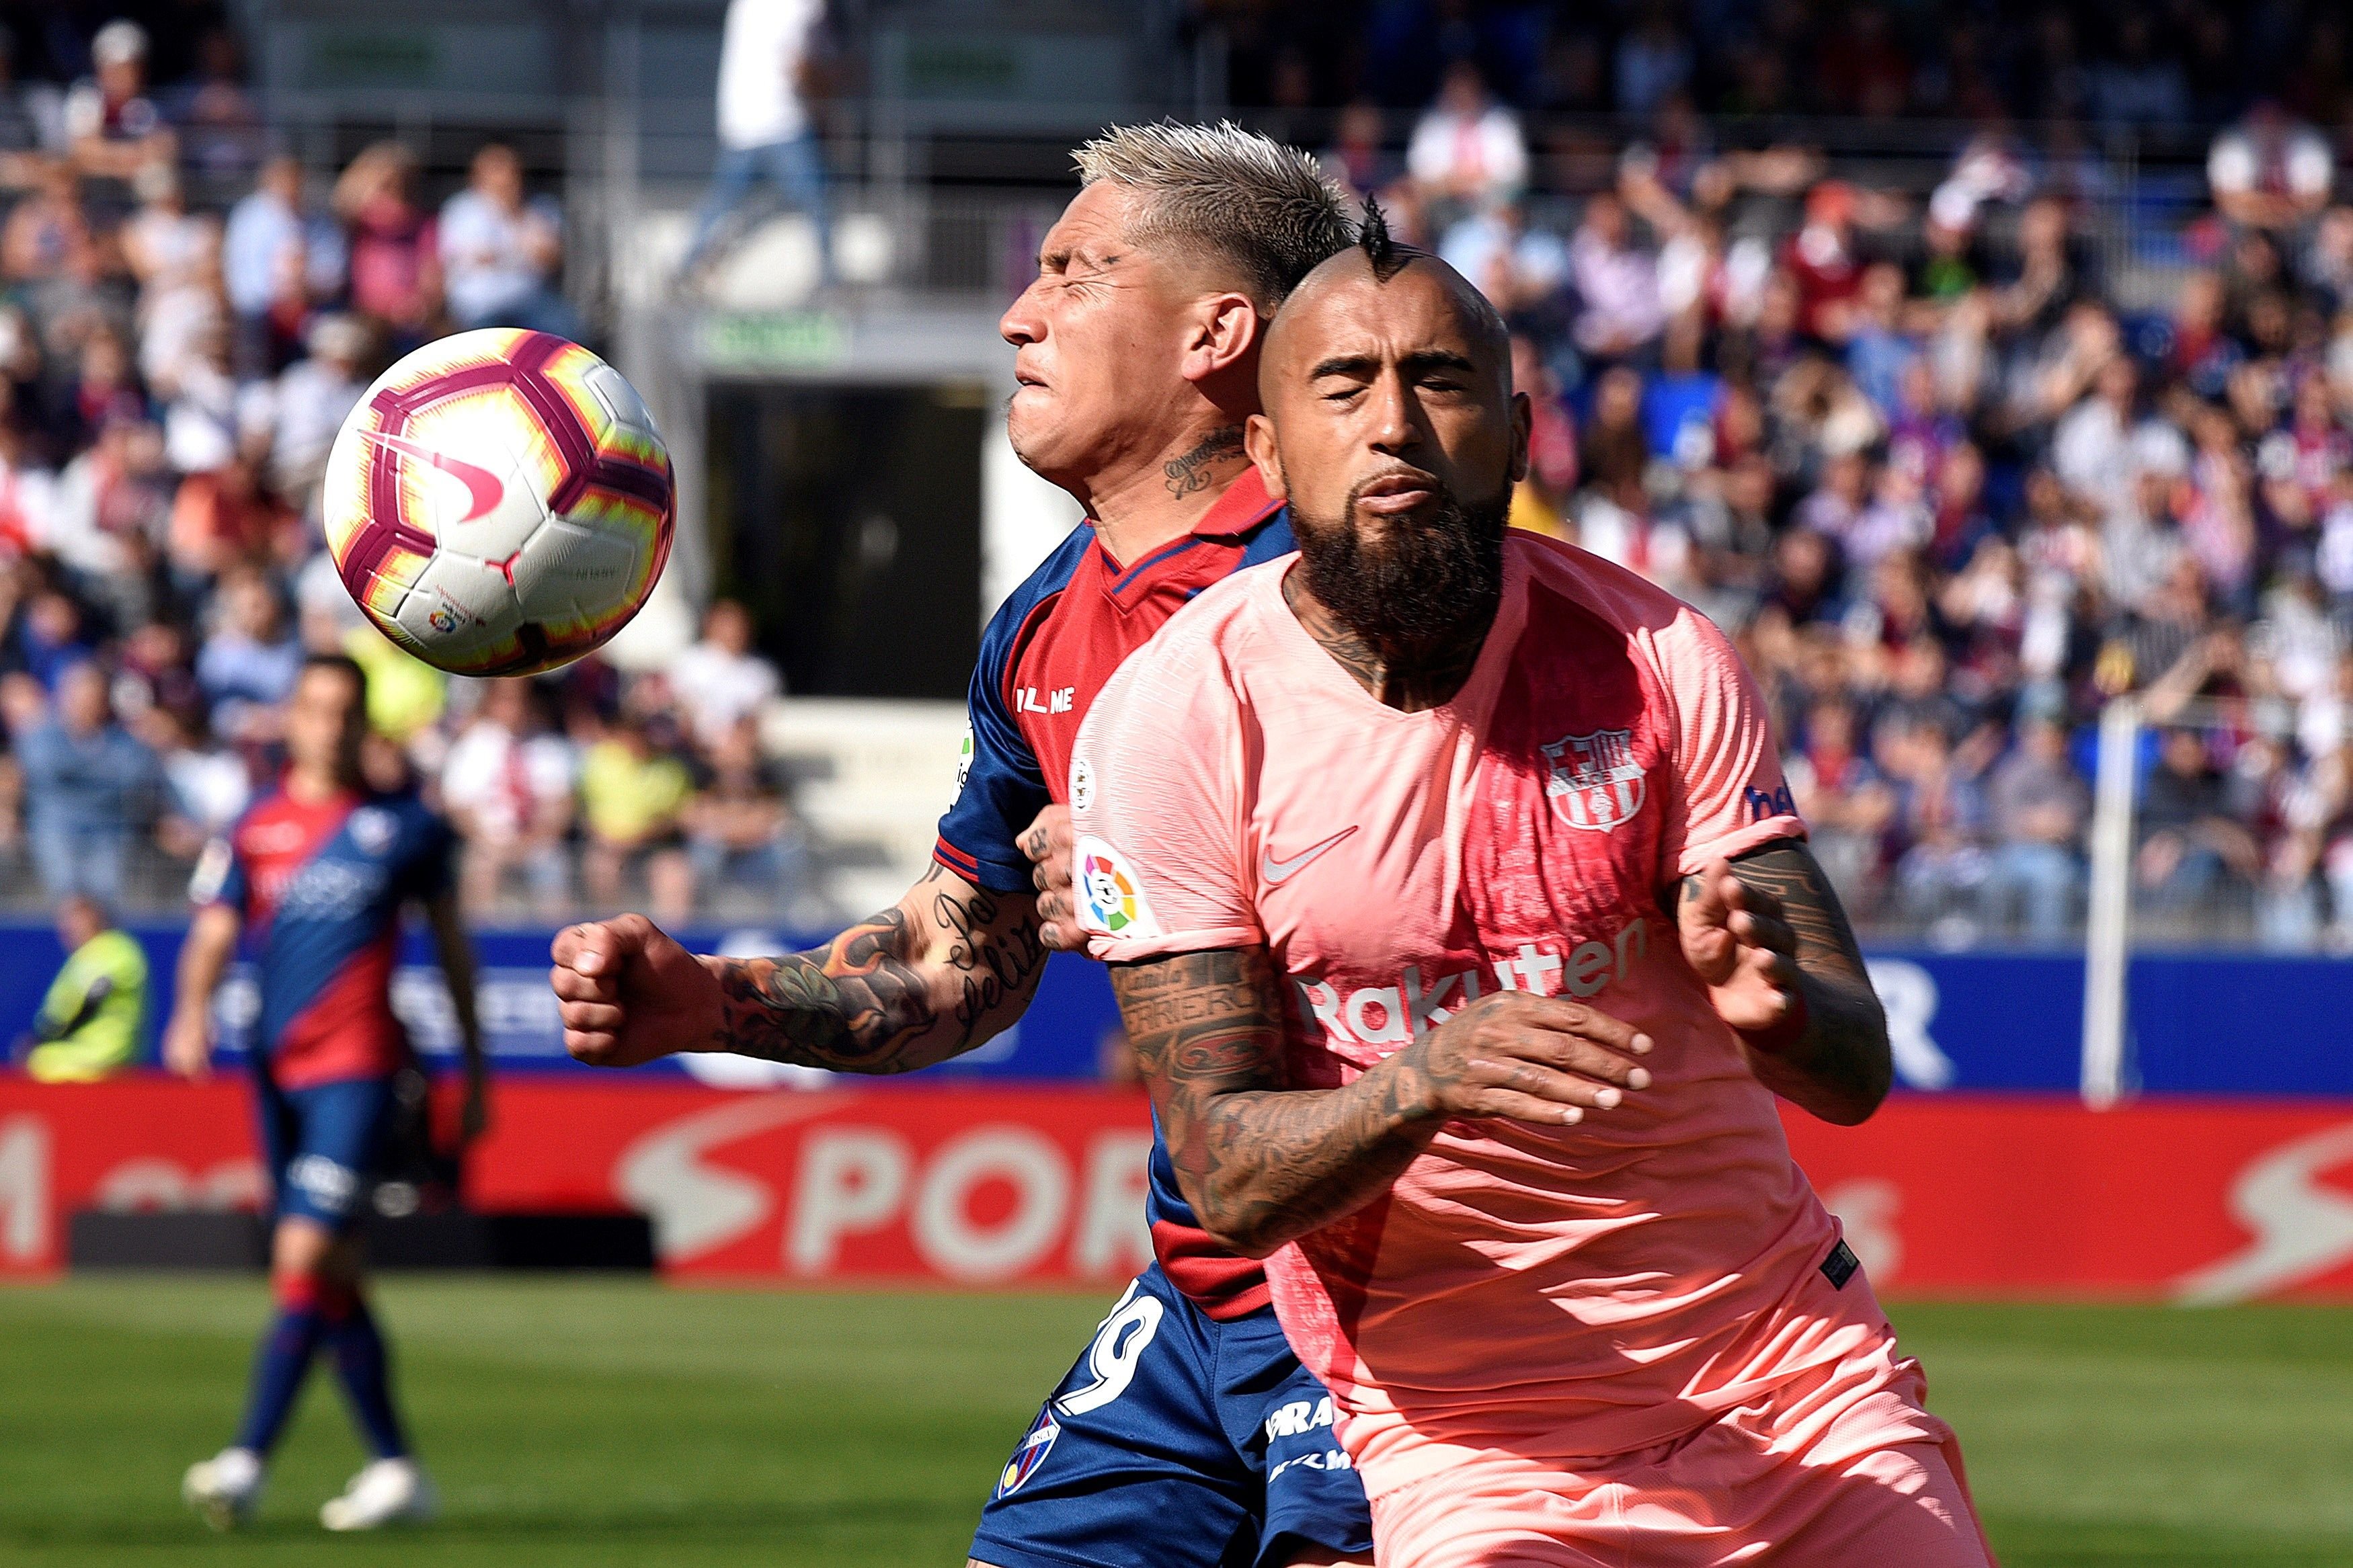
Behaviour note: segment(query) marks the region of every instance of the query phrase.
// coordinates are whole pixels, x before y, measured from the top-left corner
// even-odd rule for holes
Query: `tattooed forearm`
[[[800,954],[728,961],[719,969],[725,1002],[721,1048],[775,1060],[846,1071],[892,1072],[923,1064],[903,1059],[906,1044],[930,1028],[935,1017],[925,988],[907,960],[908,932],[904,913],[894,908],[844,931],[828,946]]]
[[[884,1075],[913,1070],[972,1049],[1003,1029],[1025,1008],[1047,956],[1030,899],[992,894],[936,868],[900,905],[849,928],[824,947],[791,956],[716,961],[724,1003],[712,1048],[837,1071]]]
[[[1807,1011],[1805,1030],[1793,1046],[1783,1051],[1749,1053],[1758,1077],[1768,1088],[1828,1121],[1861,1121],[1884,1099],[1892,1079],[1892,1062],[1884,1014],[1868,977],[1854,935],[1839,899],[1808,846],[1798,840],[1781,838],[1733,860],[1733,872],[1746,885],[1776,900],[1795,939],[1795,957]]]
[[[1164,464],[1165,480],[1172,496],[1180,499],[1205,489],[1214,481],[1219,466],[1245,456],[1242,431],[1237,425],[1210,430],[1193,448]]]
[[[1018,900],[1032,907],[1008,922],[1004,904],[1013,902],[968,885],[963,892],[945,890],[935,893],[933,910],[935,928],[948,935],[943,960],[957,977],[957,995],[954,1010],[957,1052],[973,1047],[1001,1026],[989,1024],[1010,1001],[1025,1002],[1049,954],[1039,937],[1039,920],[1031,900]]]
[[[1234,1249],[1256,1257],[1356,1210],[1379,1195],[1428,1142],[1443,1120],[1415,1061],[1394,1057],[1343,1089],[1293,1090],[1282,1084],[1279,980],[1263,949],[1190,954],[1112,969],[1113,980],[1131,1040],[1156,1104],[1180,1185],[1210,1235]]]

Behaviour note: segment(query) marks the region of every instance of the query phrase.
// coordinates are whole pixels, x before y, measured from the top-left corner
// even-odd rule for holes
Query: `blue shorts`
[[[985,1510],[970,1554],[995,1568],[1247,1568],[1281,1561],[1303,1541],[1350,1553],[1371,1548],[1371,1518],[1361,1482],[1334,1436],[1330,1396],[1293,1355],[1270,1308],[1225,1322],[1209,1319],[1172,1286],[1155,1263],[1136,1278],[1018,1444]]]
[[[266,1157],[275,1193],[274,1218],[302,1215],[342,1234],[357,1226],[379,1165],[396,1104],[390,1077],[338,1080],[295,1089],[282,1089],[262,1074],[257,1074],[259,1115]]]

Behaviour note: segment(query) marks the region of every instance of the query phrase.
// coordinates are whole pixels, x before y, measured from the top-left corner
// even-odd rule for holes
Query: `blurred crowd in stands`
[[[607,907],[643,896],[673,922],[728,887],[768,911],[798,883],[802,840],[783,784],[763,757],[753,725],[779,684],[739,606],[714,606],[702,640],[664,671],[630,679],[591,659],[554,681],[447,681],[366,628],[324,553],[318,519],[321,474],[340,423],[390,359],[438,333],[494,324],[582,334],[561,289],[562,212],[530,195],[515,152],[491,142],[446,201],[427,201],[417,160],[396,142],[367,146],[328,182],[269,146],[227,33],[210,34],[178,84],[151,84],[148,35],[117,20],[89,39],[86,74],[60,86],[0,84],[0,887],[20,903],[85,892],[109,903],[172,907],[191,861],[273,778],[280,707],[306,650],[347,650],[370,670],[376,782],[423,786],[465,833],[464,889],[476,908],[563,917],[585,897]],[[183,197],[198,175],[224,199],[202,211]]]
[[[2081,927],[2099,714],[2130,694],[2149,720],[2131,857],[2146,931],[2308,947],[2353,940],[2353,214],[2340,196],[2348,127],[2343,16],[2327,7],[2176,5],[2094,26],[2063,10],[1693,4],[1593,10],[1454,4],[1199,6],[1230,40],[1235,100],[1314,110],[1292,133],[1494,298],[1514,326],[1516,375],[1536,402],[1534,467],[1514,516],[1651,575],[1735,633],[1764,687],[1818,850],[1864,923],[1945,941],[2060,941]],[[645,897],[666,921],[729,899],[771,913],[804,884],[807,844],[755,727],[779,681],[740,608],[721,603],[686,658],[629,679],[596,660],[541,682],[445,682],[366,633],[318,547],[317,477],[341,419],[389,357],[437,332],[491,322],[580,331],[561,288],[563,213],[531,195],[512,152],[487,145],[445,202],[398,143],[373,145],[334,172],[273,156],[225,33],[153,81],[138,31],[107,27],[65,81],[0,90],[0,887],[165,901],[188,858],[269,779],[277,709],[303,647],[346,647],[370,667],[382,772],[414,777],[459,820],[475,906],[547,916]],[[2156,247],[2115,243],[2113,167],[2064,132],[2010,116],[2205,124],[2204,197]],[[1965,121],[1928,181],[1883,179],[1780,130],[1746,135],[1726,117],[1783,110]],[[1534,132],[1577,108],[1642,116],[1635,139]]]
[[[2132,862],[2146,932],[2234,933],[2287,948],[2353,939],[2353,206],[2340,202],[2335,136],[2272,100],[2245,104],[2207,148],[2210,195],[2149,266],[2101,237],[2099,172],[1987,121],[1924,190],[1836,177],[1821,153],[1794,141],[1719,150],[1688,95],[1707,73],[1665,8],[1646,8],[1616,42],[1617,101],[1643,101],[1630,84],[1663,79],[1652,136],[1584,160],[1577,199],[1563,201],[1469,34],[1394,156],[1373,104],[1343,110],[1326,164],[1486,290],[1514,325],[1519,384],[1536,400],[1534,468],[1514,521],[1576,542],[1662,583],[1736,634],[1766,689],[1816,847],[1862,918],[1949,941],[2063,939],[2083,921],[2097,714],[2109,699],[2135,693],[2149,721]],[[1865,6],[1823,20],[1831,42],[1890,20]],[[2311,70],[2335,69],[2338,18],[2318,19]]]
[[[2310,122],[2338,125],[2353,101],[2353,17],[2332,0],[2273,0],[2240,6],[2211,0],[2159,0],[2146,5],[2074,3],[1989,4],[1979,0],[1644,0],[1577,6],[1513,0],[1190,0],[1190,25],[1219,40],[1232,103],[1294,111],[1359,102],[1405,113],[1428,105],[1455,63],[1474,65],[1502,101],[1533,115],[1646,114],[1675,101],[1712,116],[1926,117],[1974,121],[1989,116],[2151,129],[2223,124],[2266,94]]]

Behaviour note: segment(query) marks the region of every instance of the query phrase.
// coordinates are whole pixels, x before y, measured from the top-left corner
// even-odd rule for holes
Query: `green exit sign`
[[[428,87],[435,83],[441,64],[436,35],[424,28],[370,28],[327,26],[311,31],[307,62],[309,85],[321,88],[380,86]]]
[[[839,317],[824,311],[721,312],[705,318],[701,333],[702,358],[709,369],[749,371],[825,367],[841,363],[848,356],[848,329]]]

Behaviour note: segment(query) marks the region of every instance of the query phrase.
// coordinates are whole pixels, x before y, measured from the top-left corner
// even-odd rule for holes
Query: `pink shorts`
[[[1924,1408],[1925,1384],[1915,1363],[1872,1356],[1800,1376],[1756,1405],[1736,1408],[1671,1444],[1609,1459],[1560,1462],[1494,1448],[1372,1500],[1377,1562],[1384,1568],[1715,1568],[1719,1565],[1778,1563],[1804,1568],[1989,1568],[1994,1560],[1972,1510],[1955,1434]]]

